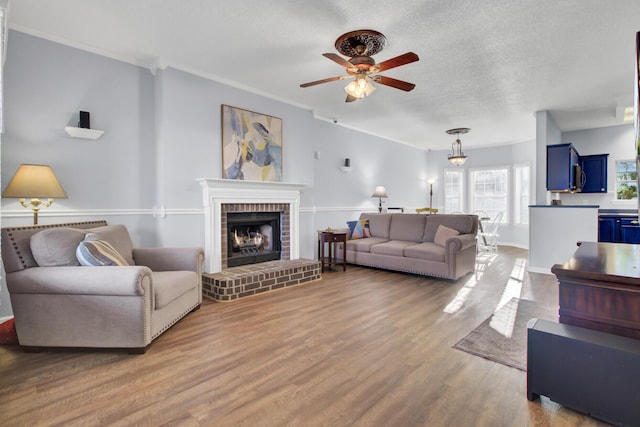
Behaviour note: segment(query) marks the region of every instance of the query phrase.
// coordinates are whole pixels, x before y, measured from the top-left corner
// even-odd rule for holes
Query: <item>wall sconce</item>
[[[340,170],[344,172],[351,172],[352,170],[350,158],[345,158],[344,161],[344,165],[340,167]]]
[[[386,188],[383,186],[376,186],[375,190],[371,197],[378,197],[379,199],[379,205],[378,209],[380,214],[382,211],[382,198],[386,198],[388,197]]]
[[[452,152],[448,156],[448,160],[453,164],[457,166],[464,164],[467,160],[467,156],[463,153],[462,149],[461,142],[459,135],[468,133],[470,130],[470,128],[456,128],[445,131],[448,134],[453,135],[457,135],[457,139],[452,143]]]
[[[67,198],[67,196],[50,166],[46,165],[23,164],[18,169],[2,194],[3,198],[18,198],[21,205],[26,208],[31,207],[33,212],[33,222],[35,226],[38,222],[38,213],[41,206],[48,207],[53,203],[53,198]],[[47,202],[43,202],[40,198],[48,198]],[[26,198],[31,198],[30,202],[26,203]]]

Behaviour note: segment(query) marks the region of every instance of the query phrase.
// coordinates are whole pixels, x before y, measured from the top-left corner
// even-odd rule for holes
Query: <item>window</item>
[[[636,160],[616,160],[615,164],[616,170],[616,200],[637,200],[638,196],[638,186],[636,166]]]
[[[444,169],[444,213],[464,212],[463,202],[464,185],[464,169]]]
[[[490,218],[494,218],[499,212],[503,212],[503,216],[502,223],[509,222],[508,216],[509,196],[508,188],[509,176],[509,170],[506,166],[499,168],[470,170],[470,207],[471,212],[481,211],[486,213]]]
[[[529,223],[529,210],[531,189],[530,168],[531,170],[529,162],[524,164],[517,164],[513,166],[514,174],[513,182],[514,188],[514,204],[513,223],[525,225]]]

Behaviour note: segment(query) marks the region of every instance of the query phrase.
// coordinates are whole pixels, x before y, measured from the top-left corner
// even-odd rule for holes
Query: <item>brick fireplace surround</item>
[[[222,270],[227,269],[228,251],[228,246],[225,241],[226,237],[227,223],[227,213],[264,212],[281,212],[281,259],[285,260],[290,259],[290,211],[289,204],[279,203],[231,203],[231,204],[221,204],[221,216],[220,220],[221,226],[221,260]]]
[[[294,184],[253,182],[228,180],[199,179],[203,192],[203,202],[205,209],[205,266],[203,276],[203,296],[219,301],[230,301],[256,294],[301,284],[321,278],[320,262],[313,260],[299,259],[298,219],[299,215],[299,193],[302,186]],[[227,263],[228,250],[226,229],[228,212],[281,212],[281,259],[279,260],[228,268]]]

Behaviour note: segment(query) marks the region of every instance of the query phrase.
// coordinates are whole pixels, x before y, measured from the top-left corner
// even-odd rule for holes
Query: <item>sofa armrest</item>
[[[463,234],[453,237],[449,238],[446,242],[446,248],[448,253],[454,253],[465,249],[474,246],[476,243],[476,234]]]
[[[97,267],[87,266],[71,266],[67,267],[34,267],[11,273],[6,274],[7,288],[10,294],[35,294],[96,295],[127,296],[144,295],[151,284],[151,270],[143,266],[111,266],[107,267],[101,266]]]
[[[200,274],[204,260],[204,252],[202,248],[133,248],[133,257],[136,265],[142,265],[147,267],[154,271],[193,271]]]

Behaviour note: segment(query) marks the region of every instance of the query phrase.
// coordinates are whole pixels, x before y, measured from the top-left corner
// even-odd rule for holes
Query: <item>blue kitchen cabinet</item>
[[[640,227],[637,216],[634,218],[622,218],[620,221],[620,229],[621,241],[624,243],[640,244]]]
[[[598,242],[621,242],[621,220],[620,216],[600,216],[598,222],[599,226],[598,233]]]
[[[547,146],[547,169],[546,184],[547,190],[554,192],[571,192],[580,191],[580,174],[579,154],[573,145],[568,143]]]
[[[600,154],[598,155],[594,155],[580,156],[580,163],[582,171],[581,175],[581,193],[607,193],[607,170],[608,154]]]
[[[640,244],[640,225],[638,221],[638,216],[620,215],[600,215],[598,221],[598,241],[602,242],[623,243]]]

